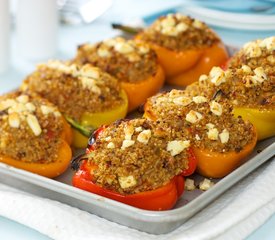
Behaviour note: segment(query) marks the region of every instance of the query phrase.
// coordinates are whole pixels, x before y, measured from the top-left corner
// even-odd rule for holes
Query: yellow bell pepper
[[[240,116],[244,119],[250,121],[255,127],[257,131],[258,136],[258,140],[261,140],[275,135],[275,109],[262,109],[243,107],[234,107],[233,112],[236,117]]]
[[[120,105],[115,108],[102,112],[89,113],[87,112],[82,115],[79,123],[73,123],[68,117],[67,120],[72,124],[73,128],[73,141],[72,145],[77,148],[84,148],[87,146],[89,134],[92,132],[86,130],[89,129],[95,129],[104,124],[109,124],[117,120],[125,117],[127,113],[128,107],[128,99],[126,94],[124,90],[121,90],[121,96],[123,100],[123,104]],[[85,131],[81,131],[82,128]]]

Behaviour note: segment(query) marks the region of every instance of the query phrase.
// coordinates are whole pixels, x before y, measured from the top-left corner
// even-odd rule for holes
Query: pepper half
[[[228,59],[228,54],[224,45],[217,35],[205,24],[196,19],[191,18],[180,14],[169,14],[159,18],[150,26],[137,34],[135,38],[149,44],[155,51],[164,70],[166,77],[166,82],[173,85],[185,86],[193,82],[197,81],[202,74],[207,74],[213,66],[221,65],[223,63]],[[120,29],[125,30],[121,26]]]
[[[238,152],[232,151],[225,153],[214,152],[206,149],[202,149],[194,148],[193,150],[196,157],[198,161],[197,168],[197,172],[202,175],[206,177],[215,178],[221,178],[225,176],[231,172],[239,166],[244,162],[246,157],[251,153],[256,145],[257,141],[257,135],[255,127],[254,129],[255,136],[252,140],[251,143],[247,144],[242,150]]]
[[[170,84],[181,86],[186,86],[194,82],[199,80],[199,78],[202,74],[206,74],[210,71],[213,66],[218,66],[224,63],[228,58],[228,54],[226,50],[224,45],[220,42],[208,48],[201,50],[197,50],[197,55],[192,59],[188,57],[189,53],[187,52],[186,60],[187,58],[190,63],[195,63],[187,69],[186,68],[185,62],[182,62],[182,69],[178,69],[178,74],[168,76],[167,81]],[[170,57],[171,64],[177,60]],[[182,52],[180,53],[182,56],[186,53]],[[157,52],[158,55],[158,51]]]
[[[161,66],[159,65],[158,64],[157,69],[155,75],[151,76],[144,80],[133,83],[129,82],[121,82],[121,86],[123,90],[124,89],[127,94],[129,103],[128,104],[128,112],[130,112],[137,108],[140,105],[145,102],[147,98],[153,95],[159,91],[163,85],[165,77],[164,72]]]
[[[103,112],[91,113],[84,113],[81,117],[81,119],[79,125],[85,128],[90,128],[95,129],[102,125],[111,123],[126,116],[128,107],[128,99],[126,94],[124,90],[121,90],[121,94],[120,95],[123,100],[123,104],[112,109]],[[77,147],[78,148],[84,148],[87,146],[88,138],[90,134],[88,130],[88,134],[84,135],[82,131],[82,134],[77,128],[73,128],[73,146]]]
[[[101,186],[97,185],[93,182],[93,176],[91,172],[96,168],[96,166],[92,166],[87,163],[87,161],[84,161],[81,166],[81,168],[77,171],[73,177],[73,186],[117,201],[139,208],[147,210],[155,210],[155,211],[171,209],[176,203],[178,199],[182,194],[184,190],[184,178],[181,176],[175,176],[170,182],[163,186],[155,190],[148,191],[135,194],[125,195],[106,189],[102,188]]]
[[[258,140],[262,140],[264,139],[275,135],[275,109],[258,109],[254,108],[238,107],[234,107],[233,112],[236,117],[240,116],[244,119],[249,121],[253,124],[257,131]]]
[[[0,162],[2,162],[12,166],[18,168],[32,172],[46,177],[53,178],[58,176],[64,172],[67,168],[70,162],[72,155],[71,149],[70,147],[65,140],[62,139],[59,148],[57,155],[57,157],[53,162],[47,163],[42,163],[26,162],[17,160],[7,156],[0,155]]]

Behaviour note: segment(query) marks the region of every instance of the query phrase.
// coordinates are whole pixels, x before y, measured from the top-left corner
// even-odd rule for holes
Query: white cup
[[[20,54],[24,57],[30,60],[44,60],[53,57],[56,53],[57,47],[58,21],[58,17],[57,0],[19,0],[18,3],[18,9],[16,19],[17,39],[18,49]]]
[[[9,0],[0,0],[0,73],[4,72],[8,69],[9,65],[10,55],[10,19],[9,4]]]

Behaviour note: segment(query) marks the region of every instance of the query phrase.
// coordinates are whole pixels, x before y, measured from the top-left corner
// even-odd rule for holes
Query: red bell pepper
[[[126,195],[113,191],[104,188],[98,185],[93,182],[93,177],[92,172],[97,166],[89,164],[86,159],[82,164],[80,168],[73,177],[73,186],[77,187],[84,190],[121,202],[135,207],[147,210],[167,210],[172,208],[176,203],[178,199],[182,194],[184,190],[184,179],[181,175],[176,176],[169,182],[165,185],[157,189],[149,191],[133,194]]]

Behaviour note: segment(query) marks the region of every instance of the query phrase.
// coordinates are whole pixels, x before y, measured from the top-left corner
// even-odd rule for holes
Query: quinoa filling
[[[182,51],[192,49],[201,49],[210,47],[220,41],[217,35],[204,23],[196,19],[186,16],[179,14],[169,14],[169,15],[161,17],[157,20],[149,27],[144,30],[139,36],[142,41],[150,42],[174,51]]]
[[[189,151],[188,153],[189,142],[186,138],[186,134],[182,131],[176,131],[163,122],[154,122],[144,119],[134,119],[117,122],[107,127],[93,145],[95,150],[88,154],[89,161],[99,167],[92,173],[95,183],[107,189],[113,190],[123,194],[132,194],[156,189],[166,184],[176,175],[180,174],[182,170],[188,168],[188,163]]]
[[[37,70],[27,77],[22,86],[22,90],[35,92],[44,97],[56,105],[62,113],[78,121],[80,121],[81,116],[85,113],[94,113],[107,111],[123,104],[124,100],[121,95],[121,89],[116,79],[108,74],[103,72],[99,69],[86,64],[80,68],[75,65],[69,66],[61,62],[53,61],[47,64],[43,64],[37,67]]]
[[[192,96],[198,94],[202,94],[211,98],[213,96],[217,93],[223,94],[223,97],[227,98],[234,106],[239,107],[243,107],[263,109],[274,109],[275,103],[275,74],[269,74],[271,70],[271,66],[259,67],[255,68],[254,70],[247,65],[242,65],[242,67],[237,69],[231,69],[224,71],[218,67],[213,67],[208,76],[204,75],[201,76],[199,82],[198,82],[187,87],[186,90],[187,94]]]
[[[3,158],[6,156],[20,161],[38,163],[50,163],[56,160],[61,141],[61,137],[60,136],[63,130],[64,121],[60,113],[56,107],[44,99],[37,96],[17,92],[15,93],[11,93],[0,97],[0,154]]]
[[[270,38],[260,39],[246,43],[242,49],[235,54],[232,58],[229,63],[229,67],[232,68],[239,68],[243,65],[247,65],[252,69],[254,69],[258,67],[263,67],[267,70],[269,75],[273,75],[275,74],[274,70],[275,64],[275,37],[268,37]]]
[[[150,77],[155,75],[157,70],[157,57],[154,51],[146,44],[138,41],[130,40],[126,40],[122,38],[115,38],[100,42],[94,45],[90,44],[86,44],[79,46],[76,58],[75,57],[74,62],[81,65],[84,64],[89,63],[100,68],[115,77],[120,81],[133,83],[145,80]]]
[[[207,149],[216,152],[225,152],[234,151],[239,152],[244,147],[251,142],[254,137],[253,125],[239,118],[235,118],[232,113],[232,107],[224,98],[218,98],[211,100],[201,95],[197,95],[192,97],[188,96],[184,90],[173,90],[168,93],[162,93],[150,98],[147,103],[147,109],[145,111],[149,110],[153,116],[160,120],[170,122],[170,124],[179,129],[185,128],[189,130],[189,138],[193,145],[201,149]]]

